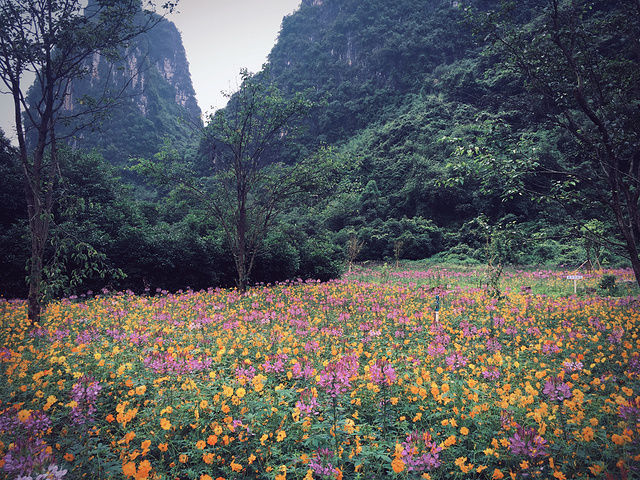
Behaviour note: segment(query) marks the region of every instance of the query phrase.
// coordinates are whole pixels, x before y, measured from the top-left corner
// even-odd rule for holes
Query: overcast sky
[[[190,71],[199,106],[205,114],[225,105],[225,101],[220,91],[236,91],[239,69],[246,68],[253,72],[260,70],[277,38],[283,17],[292,13],[299,8],[300,0],[180,0],[177,13],[173,13],[169,18],[180,30],[190,66]],[[14,130],[12,101],[9,95],[3,94],[0,98],[0,126],[4,131],[6,136],[16,143]]]

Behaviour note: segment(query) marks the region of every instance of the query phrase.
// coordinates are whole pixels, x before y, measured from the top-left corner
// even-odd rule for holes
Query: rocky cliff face
[[[130,156],[152,157],[162,146],[167,137],[177,144],[183,144],[192,141],[201,122],[201,111],[197,103],[189,71],[189,66],[180,33],[173,23],[165,20],[156,25],[151,31],[135,39],[131,45],[122,51],[120,61],[113,63],[103,56],[95,54],[87,66],[88,74],[81,80],[71,84],[66,93],[65,107],[68,113],[80,110],[88,101],[106,98],[115,105],[110,111],[109,117],[101,120],[96,128],[79,130],[70,141],[71,146],[90,149],[95,147],[114,165],[124,164]]]

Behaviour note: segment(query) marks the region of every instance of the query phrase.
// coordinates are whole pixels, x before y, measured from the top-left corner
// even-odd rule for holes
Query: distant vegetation
[[[510,65],[503,52],[496,50],[474,13],[487,11],[496,2],[476,1],[470,3],[433,0],[408,1],[304,0],[299,10],[285,19],[267,69],[251,80],[267,82],[287,99],[300,94],[313,105],[309,113],[287,134],[290,141],[264,152],[263,161],[291,166],[322,151],[332,153],[331,165],[338,166],[324,195],[309,193],[312,202],[289,202],[259,245],[248,285],[298,278],[331,279],[341,275],[349,261],[394,262],[426,259],[441,264],[567,267],[585,270],[629,265],[630,250],[608,205],[612,197],[588,165],[590,147],[548,115],[560,108],[532,89],[532,82]],[[47,257],[52,295],[79,293],[104,286],[138,292],[236,285],[236,266],[223,224],[200,203],[167,183],[160,185],[127,168],[129,156],[160,163],[172,160],[184,176],[204,184],[215,182],[214,151],[204,139],[208,131],[196,122],[187,129],[188,113],[175,107],[175,92],[159,81],[151,82],[146,90],[155,117],[143,118],[131,104],[106,123],[106,130],[88,134],[78,143],[94,150],[64,150],[61,155],[62,191],[55,204],[55,223]],[[16,205],[1,212],[0,261],[3,270],[2,295],[24,297],[25,227],[20,180],[11,168],[11,148],[4,146],[4,204]],[[629,2],[585,11],[583,30],[600,32],[593,44],[604,47],[617,41],[603,26],[620,24]],[[514,38],[542,23],[549,10],[520,6],[499,18],[486,15]],[[101,254],[98,264],[88,269],[86,259],[65,254],[63,238],[77,238]],[[639,161],[634,97],[628,105],[630,114],[626,125],[631,163]],[[633,96],[638,90],[638,71],[605,56],[601,58],[621,66],[617,73]],[[179,36],[165,25],[164,48],[178,51]],[[627,16],[630,33],[638,26],[637,13]],[[629,186],[629,199],[638,190],[635,176]],[[81,281],[74,281],[73,270],[85,268]],[[358,245],[357,256],[350,258],[349,245]],[[637,239],[637,224],[625,217]],[[638,58],[630,57],[623,60],[637,66]]]

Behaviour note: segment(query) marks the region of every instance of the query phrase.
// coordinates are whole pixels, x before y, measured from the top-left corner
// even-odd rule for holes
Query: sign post
[[[434,323],[438,323],[439,321],[439,313],[440,303],[440,299],[439,295],[436,295],[436,301],[434,317]]]
[[[568,275],[566,279],[573,280],[574,284],[574,294],[578,293],[577,292],[577,280],[580,280],[584,278],[582,275]]]

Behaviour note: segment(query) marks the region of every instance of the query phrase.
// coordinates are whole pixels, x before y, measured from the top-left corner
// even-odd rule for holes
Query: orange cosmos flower
[[[240,472],[242,469],[242,465],[235,462],[235,457],[230,464],[231,467],[234,472]]]
[[[141,447],[142,445],[143,452],[142,450],[142,455],[146,455],[146,453],[148,453],[151,442],[150,440],[147,440],[143,441]]]
[[[594,432],[592,428],[590,427],[587,427],[583,428],[582,433],[583,440],[587,442],[591,441],[594,437]]]
[[[123,474],[127,477],[131,477],[135,476],[136,472],[136,467],[134,462],[128,462],[122,466]]]
[[[139,466],[136,474],[135,477],[136,480],[141,480],[146,479],[148,478],[151,467],[149,460],[144,460]]]
[[[392,468],[395,473],[399,473],[405,470],[405,464],[401,458],[395,458],[392,462]]]
[[[492,477],[493,480],[499,480],[504,478],[504,475],[499,469],[495,468]]]
[[[448,447],[454,445],[456,442],[456,437],[453,435],[452,435],[448,437],[444,442],[445,447]]]
[[[164,418],[162,418],[160,423],[162,429],[167,430],[171,429],[171,423],[168,419]]]
[[[625,441],[624,437],[617,434],[613,434],[611,438],[613,442],[617,445],[622,445],[626,442]]]

